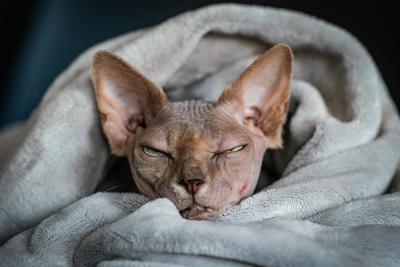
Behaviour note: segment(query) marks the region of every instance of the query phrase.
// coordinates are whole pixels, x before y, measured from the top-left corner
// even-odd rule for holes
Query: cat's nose
[[[195,178],[191,179],[189,179],[181,181],[180,184],[184,186],[185,186],[186,190],[191,194],[195,194],[198,191],[202,184],[206,183],[205,182],[203,179]]]

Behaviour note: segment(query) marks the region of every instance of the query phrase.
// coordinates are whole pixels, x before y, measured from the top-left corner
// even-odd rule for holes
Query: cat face
[[[96,55],[93,66],[93,80],[96,91],[96,96],[104,132],[115,155],[128,157],[135,183],[141,192],[151,198],[165,197],[170,199],[187,219],[204,219],[221,214],[228,208],[253,193],[259,174],[265,149],[281,147],[281,129],[286,117],[289,95],[292,64],[292,53],[286,45],[277,45],[258,59],[230,85],[225,89],[217,103],[195,101],[169,102],[162,90],[121,59],[107,52],[100,52]]]
[[[153,198],[166,197],[172,200],[185,217],[195,219],[205,219],[210,216],[222,213],[226,209],[252,193],[256,185],[264,152],[267,147],[267,143],[261,131],[257,134],[234,120],[224,108],[218,108],[215,104],[196,101],[169,103],[158,111],[154,119],[147,127],[138,129],[135,137],[128,141],[129,152],[128,156],[132,169],[134,179],[139,189],[145,194]]]

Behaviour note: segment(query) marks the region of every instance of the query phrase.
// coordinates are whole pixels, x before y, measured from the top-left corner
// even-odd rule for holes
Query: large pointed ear
[[[167,102],[167,98],[163,90],[145,77],[126,62],[119,57],[108,52],[102,51],[95,54],[92,67],[92,79],[95,89],[97,103],[100,114],[103,130],[109,142],[112,153],[118,156],[122,156],[126,155],[126,148],[127,142],[135,133],[138,127],[145,127],[148,123],[155,115],[158,110]]]
[[[264,135],[268,138],[268,146],[271,148],[281,147],[282,143],[281,137],[282,127],[286,119],[289,99],[293,60],[293,55],[291,50],[286,44],[278,44],[261,56],[251,65],[232,83],[226,88],[220,97],[217,105],[228,109],[230,114],[233,114],[239,122],[253,130],[261,130]]]

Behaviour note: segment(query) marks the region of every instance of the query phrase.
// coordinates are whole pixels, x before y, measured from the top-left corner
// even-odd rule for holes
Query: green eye
[[[163,155],[163,153],[159,151],[149,147],[145,146],[143,146],[142,149],[145,154],[151,157],[159,157]]]
[[[242,150],[243,150],[246,145],[240,145],[238,146],[237,146],[225,151],[224,153],[231,153],[238,152]]]

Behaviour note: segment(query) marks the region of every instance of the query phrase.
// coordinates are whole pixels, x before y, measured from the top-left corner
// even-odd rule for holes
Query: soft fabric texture
[[[177,16],[156,27],[127,34],[99,45],[86,52],[58,77],[29,121],[3,130],[0,136],[0,242],[0,266],[216,266],[400,266],[400,192],[400,181],[394,177],[400,161],[400,124],[398,114],[375,64],[363,46],[346,31],[301,13],[277,9],[228,4],[211,6]],[[102,182],[107,183],[116,176],[110,169],[112,163],[106,141],[101,131],[90,76],[90,65],[93,54],[100,49],[116,53],[162,87],[173,100],[196,98],[216,101],[224,86],[249,65],[257,56],[276,43],[287,43],[294,51],[295,63],[289,119],[285,126],[284,149],[267,153],[259,184],[260,191],[228,210],[225,214],[206,221],[191,221],[183,219],[168,199],[149,200],[138,193],[95,193]],[[281,177],[271,185],[268,180]]]

